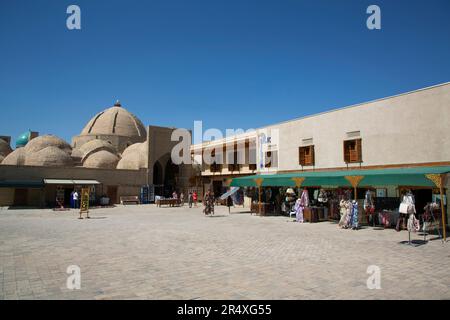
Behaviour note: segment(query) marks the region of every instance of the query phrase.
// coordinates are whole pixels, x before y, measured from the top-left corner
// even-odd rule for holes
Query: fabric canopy
[[[251,186],[256,187],[259,178],[262,186],[285,187],[289,186],[293,187],[297,185],[295,180],[304,179],[301,184],[302,187],[322,186],[349,187],[353,187],[347,177],[358,176],[362,177],[361,181],[357,185],[362,187],[373,186],[381,186],[394,185],[435,187],[435,184],[425,175],[432,174],[445,174],[450,172],[450,166],[437,166],[433,167],[418,167],[406,168],[384,169],[345,170],[333,171],[311,171],[280,174],[265,174],[241,177],[232,179],[231,186]]]
[[[231,187],[231,189],[227,192],[220,196],[220,199],[223,200],[237,192],[240,188],[238,187]]]

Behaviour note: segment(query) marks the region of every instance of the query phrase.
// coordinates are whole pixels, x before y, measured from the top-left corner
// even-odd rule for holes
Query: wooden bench
[[[169,198],[167,199],[160,199],[156,200],[156,204],[159,208],[160,207],[163,205],[168,205],[170,207],[180,206],[181,201],[178,199]]]
[[[131,203],[140,204],[140,201],[138,196],[121,196],[120,198],[120,202],[123,206],[124,204]]]

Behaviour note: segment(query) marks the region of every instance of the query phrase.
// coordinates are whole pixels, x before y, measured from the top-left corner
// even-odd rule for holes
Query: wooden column
[[[445,175],[443,174],[426,174],[425,176],[435,184],[440,190],[441,213],[442,222],[443,236],[444,242],[446,242],[446,223],[445,219],[444,202],[444,191],[443,193]]]
[[[354,190],[354,200],[357,201],[357,187],[361,181],[364,177],[365,176],[345,176],[345,179],[349,181],[352,186]],[[361,222],[365,221],[365,213],[363,209],[360,216],[361,216],[360,222],[361,220]]]
[[[357,187],[361,181],[364,177],[365,176],[345,176],[345,179],[348,180],[354,189],[354,199],[357,200]]]
[[[292,179],[295,183],[296,188],[297,188],[299,198],[301,196],[300,189],[305,179],[304,177],[293,177]]]
[[[261,187],[263,180],[263,178],[257,178],[253,180],[255,181],[258,188],[258,213],[261,214]]]

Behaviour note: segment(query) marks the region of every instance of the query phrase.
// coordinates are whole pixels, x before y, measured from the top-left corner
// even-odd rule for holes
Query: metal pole
[[[444,202],[443,186],[444,182],[444,175],[441,175],[440,192],[441,208],[442,222],[443,234],[444,242],[446,242],[446,225],[445,221]]]

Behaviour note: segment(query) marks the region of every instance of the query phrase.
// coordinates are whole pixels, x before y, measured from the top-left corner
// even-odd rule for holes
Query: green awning
[[[232,179],[231,186],[240,186],[238,187],[250,186],[257,187],[256,179],[262,179],[262,186],[285,187],[296,187],[295,178],[305,178],[301,187],[322,186],[331,186],[350,187],[353,185],[345,178],[351,176],[361,176],[363,177],[358,186],[364,187],[373,186],[386,186],[391,185],[435,187],[435,184],[425,175],[430,174],[444,174],[450,172],[450,166],[437,166],[433,167],[419,167],[403,168],[381,169],[348,170],[328,171],[312,171],[278,174],[266,174],[241,177]]]

